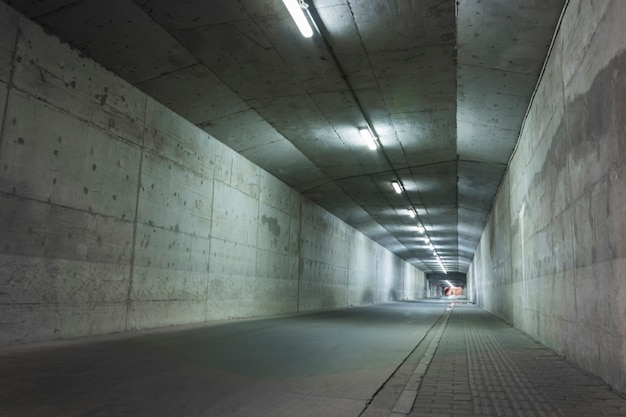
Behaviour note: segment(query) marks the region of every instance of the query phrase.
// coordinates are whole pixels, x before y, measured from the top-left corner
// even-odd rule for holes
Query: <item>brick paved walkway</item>
[[[448,417],[453,416],[506,417],[510,416],[529,417],[541,417],[626,416],[626,398],[610,390],[608,386],[582,371],[530,337],[506,324],[494,316],[472,305],[460,305],[455,307],[439,340],[437,348],[421,381],[412,410],[407,415],[411,417]]]

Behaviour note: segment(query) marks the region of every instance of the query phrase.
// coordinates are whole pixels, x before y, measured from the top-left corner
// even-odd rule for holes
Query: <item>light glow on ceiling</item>
[[[304,13],[303,9],[309,8],[308,6],[304,1],[294,0],[283,0],[283,2],[287,8],[292,18],[296,24],[301,33],[303,37],[308,38],[312,37],[313,31],[311,26]]]
[[[369,129],[360,129],[359,131],[362,137],[365,141],[367,145],[370,150],[376,150],[378,146],[375,139],[372,135]]]

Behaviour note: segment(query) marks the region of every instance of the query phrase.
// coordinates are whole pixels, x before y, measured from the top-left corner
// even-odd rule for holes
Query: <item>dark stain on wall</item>
[[[263,214],[262,219],[262,224],[268,226],[270,232],[276,236],[278,237],[280,234],[280,227],[276,218],[264,216]]]
[[[547,180],[557,178],[557,174],[566,169],[568,160],[572,163],[586,160],[590,154],[596,153],[599,159],[604,156],[608,159],[597,161],[604,164],[621,161],[625,155],[625,144],[618,139],[624,136],[626,128],[626,53],[622,53],[614,58],[595,78],[588,92],[577,97],[566,105],[564,117],[551,140],[550,147],[540,172],[534,175],[532,187]],[[614,144],[606,143],[610,152],[603,155],[599,143],[612,140]],[[617,149],[610,148],[617,145]]]

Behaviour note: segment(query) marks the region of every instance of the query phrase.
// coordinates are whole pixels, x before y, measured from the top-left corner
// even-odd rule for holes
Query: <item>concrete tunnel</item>
[[[323,351],[322,341],[347,344],[351,336],[366,351],[367,363],[383,363],[382,350],[393,356],[385,371],[334,372],[336,388],[375,374],[381,385],[411,364],[425,373],[418,378],[464,373],[490,365],[470,361],[488,337],[505,346],[505,338],[542,354],[519,357],[512,343],[506,355],[509,367],[525,362],[529,376],[541,355],[580,370],[580,399],[593,390],[596,400],[580,406],[550,401],[554,414],[483,412],[475,394],[465,411],[446,415],[626,415],[626,2],[588,0],[553,1],[563,6],[527,107],[515,107],[521,124],[500,179],[490,181],[495,193],[485,204],[488,209],[474,246],[461,250],[462,217],[472,210],[456,205],[455,253],[437,263],[408,255],[406,241],[388,227],[383,239],[373,237],[386,227],[373,226],[372,233],[363,219],[377,218],[366,210],[343,218],[333,199],[314,196],[254,163],[254,151],[239,151],[67,43],[46,25],[64,25],[55,14],[72,2],[50,2],[33,18],[25,2],[0,2],[0,368],[9,387],[9,377],[19,379],[15,390],[38,385],[27,379],[51,361],[59,366],[64,348],[86,367],[95,366],[87,351],[114,356],[114,343],[136,346],[126,357],[128,370],[141,366],[140,339],[176,341],[176,332],[191,331],[193,344],[210,340],[220,359],[228,353],[218,349],[223,339],[198,333],[204,329],[235,337],[222,326],[240,326],[251,334],[276,328],[264,320],[285,320],[280,337],[296,334]],[[327,399],[334,394],[322,390],[327,400],[309,403],[289,397],[299,409],[261,408],[258,415],[417,415],[421,388],[404,388],[389,397],[390,407],[373,394],[364,407],[360,392],[341,403]],[[142,415],[129,408],[54,408],[43,390],[31,395],[32,405],[7,388],[8,415]],[[397,340],[397,349],[373,336],[350,333],[367,324],[398,318],[409,322],[376,326],[376,333]],[[323,326],[289,322],[295,317],[343,327],[328,336],[311,337]],[[232,404],[205,414],[200,408],[180,415],[255,415],[254,410],[233,411]],[[445,282],[462,289],[463,297],[443,298]],[[449,331],[485,331],[464,343]],[[289,352],[278,350],[287,361],[301,348],[288,342]],[[535,370],[548,385],[566,384]],[[467,346],[469,371],[457,362]],[[438,415],[432,404],[418,415]],[[403,409],[407,391],[414,392],[410,405]],[[352,356],[336,351],[344,366]],[[178,409],[163,408],[162,415],[176,415]],[[334,150],[325,143],[323,150],[330,159]],[[231,380],[233,388],[250,382]],[[242,361],[254,369],[254,357]],[[224,367],[218,377],[230,381]],[[324,359],[310,366],[324,368]]]

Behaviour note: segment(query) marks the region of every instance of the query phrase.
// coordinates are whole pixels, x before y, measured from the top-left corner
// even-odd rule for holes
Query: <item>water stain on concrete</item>
[[[280,236],[280,227],[276,218],[270,217],[263,215],[262,218],[262,224],[268,226],[270,232],[276,236]]]

